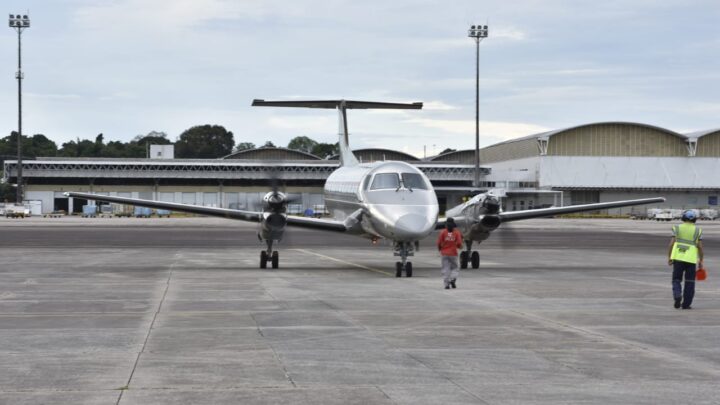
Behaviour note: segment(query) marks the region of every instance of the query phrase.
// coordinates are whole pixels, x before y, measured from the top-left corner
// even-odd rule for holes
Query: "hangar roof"
[[[322,160],[321,158],[313,154],[302,151],[280,147],[260,147],[262,148],[248,149],[235,152],[222,158],[223,159],[242,159],[271,160]]]
[[[720,128],[716,128],[714,129],[706,130],[691,132],[692,133],[687,133],[686,136],[690,138],[699,138],[717,133],[720,133]]]
[[[381,160],[397,160],[411,162],[421,161],[420,159],[414,156],[401,151],[379,148],[366,148],[362,149],[357,149],[353,150],[354,155],[362,162],[369,162]],[[337,160],[339,155],[334,155],[327,158],[331,160]]]
[[[561,133],[576,129],[593,126],[604,125],[625,125],[642,127],[659,131],[684,139],[688,139],[688,136],[682,134],[668,129],[648,124],[622,121],[608,121],[604,122],[597,122],[578,125],[544,132],[530,135],[501,142],[491,145],[488,147],[532,139],[548,138]]]

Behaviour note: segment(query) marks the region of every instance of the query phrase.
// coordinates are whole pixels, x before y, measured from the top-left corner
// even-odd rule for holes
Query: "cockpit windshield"
[[[399,174],[395,173],[379,173],[375,175],[369,188],[370,190],[393,189],[397,190],[401,188],[401,183],[403,188],[411,190],[417,189],[424,190],[429,189],[427,184],[420,174],[414,173],[403,173]]]
[[[399,188],[399,177],[397,173],[380,173],[375,175],[369,190],[390,189],[395,189]]]
[[[419,189],[426,190],[427,186],[420,174],[414,173],[402,173],[402,181],[405,188],[410,189]]]

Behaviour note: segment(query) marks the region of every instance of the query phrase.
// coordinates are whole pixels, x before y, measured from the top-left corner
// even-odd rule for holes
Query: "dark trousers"
[[[674,298],[683,298],[682,307],[689,307],[692,303],[695,291],[695,286],[696,264],[675,260],[673,263],[672,288]],[[685,282],[684,291],[681,287],[681,284],[684,278]]]

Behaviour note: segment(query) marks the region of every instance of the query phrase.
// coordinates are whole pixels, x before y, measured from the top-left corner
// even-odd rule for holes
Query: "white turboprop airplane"
[[[407,163],[398,161],[386,161],[363,164],[358,162],[349,147],[347,117],[347,109],[422,109],[422,103],[392,103],[338,100],[310,101],[274,101],[254,100],[252,106],[291,107],[337,109],[339,114],[339,133],[340,167],[329,176],[324,187],[325,204],[332,218],[325,219],[288,216],[286,212],[288,201],[287,195],[275,189],[263,197],[263,212],[258,212],[129,198],[97,195],[88,193],[68,192],[67,196],[106,202],[133,205],[255,222],[259,223],[258,236],[268,247],[260,253],[260,267],[265,269],[269,261],[274,269],[279,266],[279,253],[273,249],[274,243],[282,239],[286,226],[302,227],[328,231],[354,234],[374,240],[383,239],[393,240],[394,255],[401,258],[396,263],[396,276],[401,278],[403,271],[407,277],[412,277],[413,272],[412,263],[407,260],[419,246],[419,241],[425,238],[436,228],[444,225],[444,220],[438,221],[439,208],[435,192],[428,178],[417,168]],[[557,214],[533,210],[509,213],[523,219]],[[615,202],[615,207],[652,203],[659,199],[646,199]],[[497,221],[496,228],[504,219],[486,215],[480,222]],[[563,213],[583,211],[586,205],[579,209],[564,207]],[[605,208],[598,206],[593,209]]]
[[[546,217],[571,213],[591,211],[635,205],[665,202],[662,197],[589,204],[544,208],[519,211],[502,212],[499,197],[490,192],[478,194],[466,202],[446,211],[446,217],[453,217],[462,233],[466,248],[460,254],[460,268],[467,268],[469,262],[474,269],[479,268],[480,257],[478,252],[472,250],[473,241],[480,243],[489,237],[491,232],[495,230],[503,223],[533,218]]]

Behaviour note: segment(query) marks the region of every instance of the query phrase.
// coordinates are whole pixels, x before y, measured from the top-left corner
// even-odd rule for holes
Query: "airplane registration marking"
[[[293,250],[308,254],[314,255],[320,257],[341,263],[373,272],[383,274],[389,276],[394,277],[394,274],[359,264],[354,263],[340,259],[325,255],[312,251],[304,249],[293,249]]]

